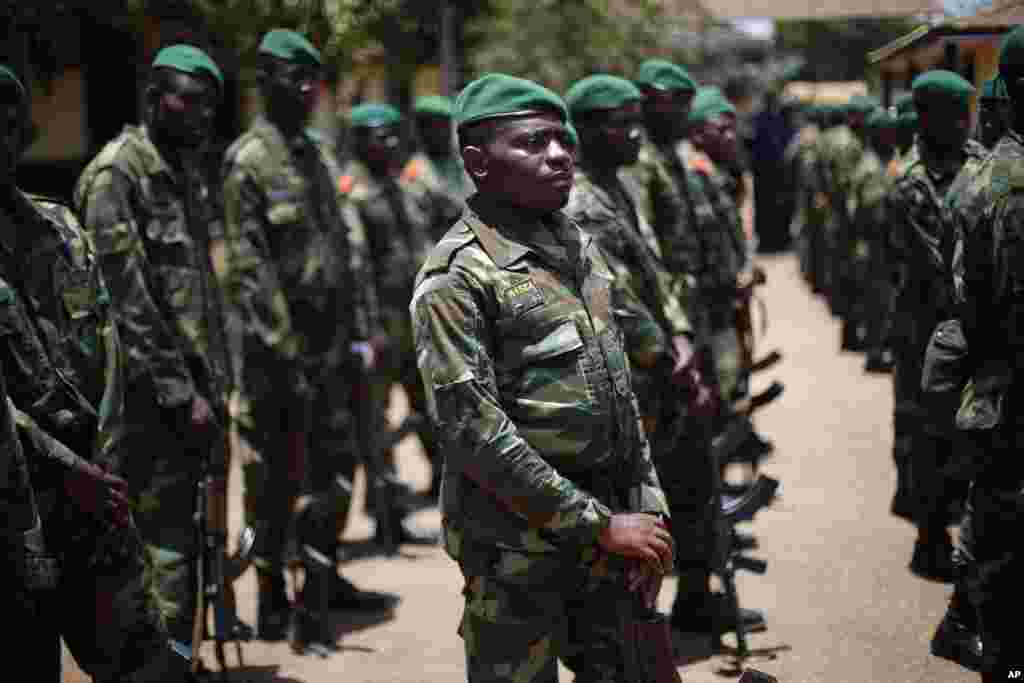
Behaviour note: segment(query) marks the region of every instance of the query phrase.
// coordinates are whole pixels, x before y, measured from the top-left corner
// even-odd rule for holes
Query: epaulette
[[[414,157],[406,164],[401,175],[401,179],[407,182],[411,182],[415,180],[420,176],[424,169],[422,159],[416,158]]]
[[[460,250],[476,241],[476,235],[463,220],[459,220],[450,228],[429,253],[422,268],[420,276],[421,281],[433,274],[446,271],[450,268],[452,261]]]

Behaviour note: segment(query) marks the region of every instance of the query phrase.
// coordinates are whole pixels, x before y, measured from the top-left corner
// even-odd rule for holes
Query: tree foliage
[[[596,72],[632,74],[643,59],[656,55],[672,58],[671,37],[676,23],[664,14],[656,2],[645,0],[635,3],[633,13],[621,14],[610,11],[606,0],[494,0],[491,12],[479,21],[469,23],[466,32],[475,45],[468,69],[478,74],[490,71],[504,71],[542,82],[561,92],[575,80]]]

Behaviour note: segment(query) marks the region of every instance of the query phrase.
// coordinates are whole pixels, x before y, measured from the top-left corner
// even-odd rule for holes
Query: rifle
[[[203,268],[201,283],[205,319],[211,350],[221,353],[223,367],[217,368],[215,363],[210,363],[208,372],[217,418],[211,428],[218,431],[217,437],[204,444],[205,457],[202,474],[197,486],[195,524],[198,537],[197,576],[198,591],[193,625],[191,670],[195,675],[204,670],[199,647],[207,634],[207,618],[211,605],[213,609],[213,639],[222,681],[229,680],[225,646],[228,641],[235,641],[239,666],[243,665],[241,642],[251,640],[254,631],[237,617],[235,597],[232,584],[248,567],[256,533],[250,526],[241,530],[237,553],[229,557],[227,551],[228,520],[227,511],[228,458],[231,452],[229,412],[226,405],[229,393],[228,386],[232,373],[231,353],[225,331],[226,321],[219,292],[209,286],[213,273],[211,242],[208,225],[202,219],[198,220],[192,205],[193,184],[189,171],[197,167],[189,162],[184,173],[184,209],[186,225],[195,228],[199,252],[197,260]]]
[[[626,682],[631,683],[683,683],[674,660],[669,621],[667,617],[655,609],[649,609],[640,605],[638,597],[632,593],[628,593],[619,599],[617,608],[624,648]]]

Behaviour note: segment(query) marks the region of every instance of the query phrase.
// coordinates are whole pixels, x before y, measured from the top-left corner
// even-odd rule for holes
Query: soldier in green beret
[[[927,403],[921,389],[922,365],[929,338],[937,323],[953,316],[953,296],[949,267],[952,257],[953,233],[943,214],[942,200],[957,174],[964,166],[975,168],[986,153],[979,143],[968,139],[970,120],[969,100],[975,88],[956,73],[936,69],[917,76],[912,85],[920,132],[912,150],[903,161],[903,170],[886,196],[886,215],[888,222],[887,259],[898,272],[891,333],[894,355],[895,426],[894,457],[898,463],[909,461],[911,479],[904,482],[911,492],[912,514],[918,533],[910,568],[917,576],[951,583],[953,575],[951,536],[946,528],[950,521],[949,508],[965,494],[964,483],[943,476],[955,448],[952,406],[934,406]]]
[[[791,167],[792,182],[794,189],[794,210],[789,229],[795,244],[802,274],[807,282],[811,283],[813,267],[811,247],[813,230],[812,220],[815,210],[813,205],[814,193],[813,187],[815,142],[820,131],[821,113],[820,105],[812,104],[807,107],[806,117],[803,124],[789,144],[784,155],[787,165]]]
[[[438,95],[418,97],[414,104],[415,127],[420,148],[406,163],[401,176],[409,183],[421,185],[426,195],[426,200],[432,214],[431,218],[435,239],[439,238],[461,214],[465,198],[471,193],[471,184],[455,151],[452,120],[452,103],[450,98]]]
[[[455,105],[459,142],[464,163],[477,188],[463,216],[433,249],[419,274],[411,305],[418,358],[431,413],[446,455],[442,502],[446,549],[463,572],[465,607],[459,631],[465,642],[469,681],[554,681],[560,659],[582,680],[625,680],[625,653],[619,629],[619,604],[634,599],[652,610],[663,575],[672,567],[673,543],[666,526],[667,509],[640,422],[621,332],[612,314],[613,272],[592,238],[561,212],[572,189],[574,164],[564,102],[552,92],[530,81],[491,73],[466,86]]]
[[[351,343],[369,340],[369,330],[360,329],[360,293],[351,271],[348,226],[335,182],[317,144],[307,135],[306,124],[315,104],[322,63],[318,50],[294,30],[276,29],[265,34],[258,49],[258,82],[265,111],[226,152],[223,169],[225,212],[225,295],[240,324],[241,395],[238,404],[238,432],[251,451],[245,469],[247,519],[257,527],[256,561],[259,581],[259,634],[266,640],[282,639],[289,609],[283,574],[283,555],[297,495],[307,484],[326,497],[341,470],[353,461],[350,365]],[[360,591],[334,571],[329,588],[329,602],[335,608],[376,611],[394,606],[397,596]],[[337,536],[348,497],[341,495],[321,538],[308,540],[327,557],[337,557]],[[305,604],[316,604],[315,587],[308,584],[301,599]]]
[[[983,655],[981,680],[987,683],[1007,679],[1019,655],[1019,581],[1024,572],[1024,554],[1021,543],[1024,520],[1024,470],[1019,456],[1021,437],[1021,350],[1024,345],[1021,327],[1024,285],[1021,276],[1021,179],[1024,175],[1024,29],[1017,26],[1003,41],[999,58],[998,78],[1005,84],[1012,114],[1009,129],[975,171],[963,171],[945,200],[957,239],[953,269],[957,308],[970,358],[971,371],[956,418],[957,428],[967,432],[980,451],[971,492],[974,565],[970,570],[971,601],[978,613]]]
[[[896,113],[879,107],[865,121],[867,147],[853,175],[852,230],[847,251],[851,256],[852,280],[857,287],[851,310],[851,318],[863,327],[866,353],[865,372],[885,372],[891,369],[891,353],[884,339],[886,318],[892,294],[889,274],[890,270],[885,259],[886,234],[888,227],[885,211],[885,197],[900,168],[896,152],[900,124]]]
[[[978,111],[977,138],[982,145],[989,149],[993,148],[1005,133],[1010,124],[1010,102],[1005,83],[1000,78],[996,77],[986,81],[978,98]]]
[[[139,525],[157,563],[154,572],[167,605],[169,627],[174,638],[190,642],[195,609],[196,538],[191,525],[193,496],[208,449],[222,447],[231,377],[220,296],[210,258],[210,246],[221,226],[217,189],[210,187],[200,161],[221,95],[224,75],[203,51],[188,45],[172,45],[161,50],[154,59],[146,89],[143,126],[127,126],[119,136],[107,144],[83,172],[75,189],[75,202],[96,244],[127,354],[127,443],[133,456],[119,466],[137,500]]]
[[[354,108],[349,114],[354,156],[344,167],[339,187],[366,228],[368,257],[372,264],[381,331],[389,346],[389,353],[374,382],[373,401],[381,420],[387,413],[393,384],[400,383],[406,392],[412,413],[426,414],[425,399],[414,356],[412,332],[407,308],[416,274],[433,242],[432,212],[419,180],[408,179],[401,174],[401,113],[391,105],[367,102]],[[410,510],[393,505],[389,522],[398,542],[428,544],[436,542],[436,536],[416,530],[404,521]],[[432,491],[439,492],[442,473],[440,455],[432,429],[427,424],[420,432],[420,439],[433,468]],[[387,453],[387,465],[393,468],[393,453]]]
[[[16,185],[16,166],[24,150],[30,117],[27,90],[8,67],[0,65],[0,115],[4,123],[0,144],[0,334],[0,366],[9,394],[4,397],[5,439],[10,443],[13,419],[25,458],[19,462],[17,451],[4,474],[5,543],[12,550],[3,563],[14,583],[5,584],[5,605],[16,624],[5,647],[30,661],[33,680],[60,681],[62,638],[83,671],[97,681],[146,680],[182,681],[186,667],[183,659],[173,668],[164,625],[154,595],[146,589],[148,572],[145,551],[131,515],[127,483],[111,472],[137,456],[126,434],[126,361],[100,264],[102,258],[68,206],[21,192]],[[189,516],[179,523],[188,529]]]

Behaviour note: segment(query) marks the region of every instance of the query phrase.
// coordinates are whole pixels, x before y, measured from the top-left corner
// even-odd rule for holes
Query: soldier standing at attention
[[[981,452],[971,494],[974,561],[971,601],[978,610],[983,656],[981,680],[987,683],[1009,679],[1013,667],[1019,667],[1020,578],[1024,573],[1024,463],[1020,457],[1022,401],[1021,355],[1024,350],[1024,275],[1021,251],[1024,202],[1024,64],[1024,28],[1018,27],[1005,38],[999,56],[998,79],[1005,84],[1011,107],[1008,130],[968,179],[962,173],[955,187],[960,191],[946,197],[956,238],[952,271],[958,307],[974,371],[956,417],[957,428],[966,430]]]
[[[910,474],[909,487],[914,502],[913,519],[919,531],[909,569],[920,577],[945,582],[953,582],[952,542],[948,529],[951,506],[964,496],[966,483],[949,480],[943,473],[955,449],[952,407],[927,405],[921,388],[922,366],[929,339],[937,323],[954,317],[949,265],[952,257],[953,234],[943,215],[944,198],[958,172],[966,165],[976,165],[985,153],[984,147],[968,138],[970,117],[969,98],[975,89],[965,79],[950,71],[934,70],[917,77],[911,86],[921,131],[913,148],[904,160],[903,170],[886,197],[886,215],[889,222],[887,258],[899,272],[893,323],[895,414],[894,454],[897,461],[909,459]]]
[[[469,681],[556,681],[559,658],[583,681],[623,681],[625,655],[615,607],[632,589],[652,607],[663,576],[672,566],[673,544],[665,523],[667,508],[640,424],[621,332],[611,314],[611,290],[614,274],[591,238],[560,212],[571,192],[574,163],[565,106],[559,96],[530,81],[492,73],[465,87],[456,104],[459,142],[467,170],[477,187],[465,213],[434,248],[419,275],[411,305],[419,365],[427,391],[431,416],[445,445],[446,462],[442,501],[446,549],[463,572],[465,607],[459,631],[465,642]]]
[[[353,108],[350,119],[354,158],[346,165],[340,183],[341,191],[354,206],[366,230],[368,252],[373,265],[380,320],[391,350],[373,389],[375,405],[380,406],[379,415],[386,415],[393,383],[401,383],[408,397],[411,411],[426,414],[424,393],[416,365],[411,326],[407,309],[416,275],[434,240],[430,233],[431,217],[411,183],[400,177],[400,113],[389,104],[366,103]],[[390,522],[399,543],[436,543],[436,537],[416,530],[405,522],[406,510],[394,505]],[[419,434],[426,455],[433,467],[431,491],[439,491],[442,474],[441,457],[432,428],[428,424]],[[385,455],[389,466],[393,461],[393,452]]]
[[[241,328],[242,397],[238,420],[239,435],[250,445],[252,459],[245,467],[247,519],[257,528],[256,562],[259,582],[259,635],[268,641],[283,638],[288,612],[282,561],[296,497],[308,478],[316,491],[329,488],[338,469],[347,461],[343,450],[352,446],[345,371],[348,355],[338,352],[366,333],[353,329],[355,285],[351,278],[348,237],[333,179],[316,144],[306,133],[306,124],[315,104],[315,85],[322,63],[319,51],[297,32],[277,28],[265,34],[258,49],[258,80],[265,111],[227,151],[224,164],[226,296]],[[394,606],[398,597],[361,591],[334,572],[329,600],[333,608],[376,611]],[[325,540],[320,552],[335,558],[337,538]]]
[[[16,164],[24,150],[29,116],[27,91],[11,70],[0,65],[0,116],[4,122],[0,145],[0,361],[8,395],[3,400],[5,454],[4,491],[6,534],[14,546],[4,563],[11,562],[17,584],[4,588],[15,604],[11,614],[22,616],[6,646],[32,661],[33,680],[58,682],[61,677],[61,638],[79,664],[96,682],[183,680],[185,661],[172,671],[166,633],[155,596],[146,590],[144,550],[130,515],[126,481],[109,473],[132,458],[126,450],[124,357],[95,250],[68,206],[22,193],[15,184]],[[20,436],[23,458],[11,438],[12,416]]]
[[[153,62],[146,92],[144,126],[127,126],[122,134],[107,144],[83,172],[76,186],[75,200],[86,227],[96,243],[127,357],[127,443],[136,456],[122,464],[122,471],[138,504],[138,521],[146,542],[152,547],[162,597],[170,602],[169,630],[177,640],[190,641],[195,610],[197,540],[191,525],[195,490],[208,449],[222,445],[229,372],[225,332],[210,257],[210,226],[220,220],[198,161],[204,144],[208,141],[223,82],[221,71],[205,53],[193,46],[177,45],[162,49]],[[171,448],[161,453],[153,444],[167,444]]]
[[[433,239],[437,239],[460,217],[465,198],[472,192],[471,184],[465,173],[454,146],[452,120],[452,103],[450,98],[438,95],[418,97],[414,104],[415,127],[421,149],[408,160],[402,172],[402,179],[424,194],[423,202],[429,212]]]

